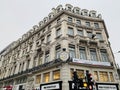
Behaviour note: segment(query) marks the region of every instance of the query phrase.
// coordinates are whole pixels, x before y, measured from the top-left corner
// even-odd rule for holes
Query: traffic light
[[[90,71],[86,71],[86,82],[87,80],[89,90],[93,90],[93,85],[94,83],[92,78],[92,74],[90,73],[88,72]]]

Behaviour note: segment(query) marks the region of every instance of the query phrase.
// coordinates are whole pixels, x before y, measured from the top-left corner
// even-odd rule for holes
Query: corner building
[[[88,70],[92,75],[95,82],[94,90],[105,90],[112,88],[111,90],[119,90],[118,87],[119,78],[117,72],[116,66],[113,54],[111,48],[110,43],[108,40],[109,36],[106,28],[104,20],[102,18],[101,14],[97,14],[94,10],[89,11],[85,9],[81,9],[78,7],[74,7],[68,3],[64,7],[60,5],[55,8],[53,8],[51,13],[41,21],[40,20],[39,25],[34,25],[32,29],[31,29],[26,33],[19,39],[13,42],[0,52],[0,90],[6,90],[4,89],[10,87],[14,90],[73,90],[73,84],[69,83],[72,81],[72,74],[75,69],[80,79],[82,77],[84,81],[86,70]]]

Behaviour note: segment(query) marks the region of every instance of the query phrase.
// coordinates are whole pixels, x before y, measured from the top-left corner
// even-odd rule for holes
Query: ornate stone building
[[[87,69],[91,73],[95,82],[94,88],[98,90],[104,90],[100,88],[115,88],[111,90],[118,90],[118,76],[114,58],[111,48],[110,43],[108,40],[109,37],[105,23],[100,13],[97,15],[96,11],[93,10],[89,11],[85,9],[81,9],[78,7],[74,7],[70,4],[66,4],[64,8],[61,4],[55,8],[53,8],[51,13],[41,21],[40,20],[39,25],[36,25],[19,39],[13,42],[8,46],[0,52],[0,84],[1,90],[4,88],[10,87],[14,90],[33,90],[31,89],[40,90],[71,90],[74,88],[69,84],[72,79],[72,74],[75,69],[79,77],[84,79],[86,71]]]

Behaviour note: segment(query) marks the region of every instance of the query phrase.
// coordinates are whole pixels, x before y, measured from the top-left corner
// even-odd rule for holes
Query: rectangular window
[[[108,80],[108,74],[109,73],[100,71],[99,74],[101,83],[102,82],[108,82],[109,78]]]
[[[37,75],[36,78],[36,84],[40,84],[41,80],[41,75]]]
[[[98,72],[96,71],[94,71],[94,77],[95,81],[96,81],[100,80],[98,78]]]
[[[26,69],[29,69],[30,61],[29,59],[27,62]]]
[[[60,80],[60,70],[55,70],[57,71],[53,71],[53,80]]]
[[[110,77],[110,81],[113,82],[114,82],[114,77],[112,72],[109,72]]]
[[[56,30],[56,37],[60,36],[61,34],[61,28],[60,28]]]
[[[43,75],[44,79],[43,77],[44,82],[46,82],[46,83],[50,81],[50,73],[44,73]]]
[[[108,55],[106,50],[104,49],[102,49],[100,50],[101,54],[101,60],[104,62],[108,62],[109,60],[108,59]]]
[[[79,30],[79,28],[77,31],[78,35],[83,36],[83,30]]]
[[[96,38],[100,39],[98,40],[103,40],[102,35],[101,33],[96,33]]]
[[[93,61],[97,61],[97,56],[96,49],[90,49],[90,54],[92,62]]]
[[[71,58],[75,58],[75,45],[71,45],[70,43],[69,48],[69,53]]]
[[[89,27],[90,27],[90,22],[86,22],[86,26]]]
[[[68,28],[68,35],[74,36],[74,32],[73,28],[69,27]]]
[[[99,28],[99,24],[98,23],[94,23],[95,28],[98,29]]]
[[[84,70],[76,70],[77,72],[78,78],[84,78],[85,77],[84,74]]]
[[[76,20],[76,24],[78,25],[81,25],[81,20]]]
[[[68,17],[68,22],[72,23],[72,18],[70,17]]]
[[[46,51],[45,54],[45,64],[47,61],[48,63],[50,59],[50,55],[49,51]]]
[[[56,58],[60,58],[59,57],[61,50],[61,45],[57,45],[55,49],[56,49]]]
[[[86,55],[85,48],[83,47],[79,47],[80,59],[86,60]]]
[[[92,32],[87,32],[87,36],[90,38],[92,38]]]
[[[51,35],[48,35],[47,38],[47,43],[51,41]]]

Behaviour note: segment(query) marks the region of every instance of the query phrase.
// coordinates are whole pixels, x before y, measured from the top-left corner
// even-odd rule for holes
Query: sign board
[[[41,89],[42,90],[53,90],[51,89],[55,90],[53,89],[59,89],[60,87],[59,83],[55,83],[57,84],[51,84],[42,86]]]
[[[73,62],[78,63],[88,64],[97,65],[107,66],[111,66],[110,62],[106,62],[96,61],[85,60],[81,59],[73,58]]]
[[[116,85],[98,85],[98,90],[117,90],[117,89]]]

